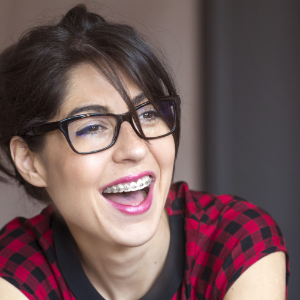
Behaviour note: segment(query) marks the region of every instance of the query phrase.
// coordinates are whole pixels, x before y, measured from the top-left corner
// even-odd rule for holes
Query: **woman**
[[[212,299],[284,299],[286,278],[285,243],[277,225],[264,211],[244,200],[226,195],[217,197],[211,194],[190,191],[186,183],[171,184],[179,142],[180,100],[170,76],[149,47],[131,27],[107,22],[100,16],[86,11],[82,4],[68,12],[57,25],[34,28],[1,55],[0,70],[1,98],[1,147],[12,167],[2,164],[1,172],[19,181],[31,197],[50,204],[39,215],[30,219],[18,218],[12,221],[1,231],[0,248],[0,299]]]

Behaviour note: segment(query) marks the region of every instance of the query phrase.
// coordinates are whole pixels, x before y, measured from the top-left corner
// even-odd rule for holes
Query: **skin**
[[[19,290],[14,286],[4,279],[2,278],[0,278],[0,298],[3,300],[28,300],[28,298]]]
[[[11,154],[20,173],[28,182],[37,186],[45,187],[66,221],[75,240],[83,268],[91,282],[105,299],[139,299],[148,291],[159,275],[164,265],[170,241],[170,233],[168,219],[164,207],[172,176],[175,154],[174,138],[169,136],[146,143],[137,136],[128,122],[122,124],[118,140],[114,146],[102,152],[88,155],[80,155],[73,152],[60,131],[55,131],[47,134],[45,148],[39,153],[32,153],[19,137],[14,137],[11,142]],[[57,121],[66,117],[73,109],[87,105],[105,105],[114,113],[120,114],[128,111],[126,104],[116,91],[99,72],[88,65],[81,65],[74,70],[70,76],[70,83],[67,95],[59,113],[53,121]],[[243,299],[284,299],[284,259],[279,252],[262,259],[249,269],[235,282],[225,298],[227,300]],[[155,175],[154,195],[151,209],[140,215],[126,215],[112,207],[99,192],[101,188],[121,177],[138,174],[145,171],[152,171]],[[4,290],[7,299],[27,299],[5,280],[0,280],[0,297]],[[131,97],[137,96],[141,91],[124,76],[124,81]],[[276,295],[269,287],[277,283]],[[255,288],[257,294],[251,294]],[[261,298],[261,294],[270,296]],[[248,295],[256,295],[251,298]]]
[[[281,252],[273,253],[261,259],[246,270],[237,280],[228,291],[223,300],[262,300],[281,300],[285,299],[286,289],[286,285],[285,281],[286,277],[286,268],[285,255],[282,251]]]

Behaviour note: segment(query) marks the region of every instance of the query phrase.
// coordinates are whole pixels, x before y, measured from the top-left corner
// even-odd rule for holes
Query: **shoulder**
[[[190,191],[186,183],[178,183],[172,186],[170,201],[168,198],[167,209],[171,210],[172,214],[180,213],[184,214],[186,221],[186,250],[187,258],[191,280],[194,284],[197,293],[203,295],[210,289],[211,296],[222,298],[234,282],[252,265],[262,258],[272,253],[280,251],[287,252],[285,242],[279,227],[272,217],[266,212],[260,208],[246,200],[233,195],[218,195],[202,192]]]
[[[258,299],[264,299],[281,300],[286,299],[287,294],[286,285],[286,259],[283,252],[275,252],[261,259],[253,265],[237,279],[227,292],[224,300],[237,300],[241,299],[245,300]]]
[[[32,297],[51,273],[51,266],[54,261],[54,255],[52,233],[50,226],[52,212],[52,208],[46,208],[42,213],[30,219],[21,218],[17,218],[8,223],[0,232],[0,274],[3,283],[3,279],[8,282],[27,296]]]
[[[3,279],[4,278],[0,278],[0,298],[4,300],[28,300],[28,299],[22,292],[9,282],[8,281]]]
[[[234,195],[215,195],[210,193],[190,190],[185,182],[174,183],[171,189],[168,197],[166,207],[169,214],[184,214],[186,218],[193,220],[198,224],[197,229],[202,231],[209,226],[215,228],[219,231],[224,231],[230,235],[241,236],[250,234],[255,231],[260,230],[263,237],[270,236],[271,234],[282,237],[282,234],[277,224],[271,216],[265,211],[259,207],[244,199]],[[284,242],[283,237],[280,241]]]

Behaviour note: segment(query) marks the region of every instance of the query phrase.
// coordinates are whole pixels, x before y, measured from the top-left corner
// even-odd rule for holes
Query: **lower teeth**
[[[141,191],[145,200],[146,196],[147,198],[147,193],[143,190],[141,190]]]

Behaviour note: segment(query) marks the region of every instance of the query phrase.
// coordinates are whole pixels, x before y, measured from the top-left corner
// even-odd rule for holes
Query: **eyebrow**
[[[139,94],[132,99],[132,101],[134,105],[135,106],[139,105],[146,97],[144,93],[141,93]]]
[[[78,107],[72,110],[67,116],[67,118],[69,118],[75,115],[77,115],[84,112],[92,111],[98,113],[108,113],[109,111],[108,107],[107,106],[97,105],[90,105],[86,106]]]
[[[99,105],[88,105],[86,106],[78,107],[74,109],[68,114],[66,118],[69,118],[75,115],[77,115],[84,112],[92,112],[90,111],[97,113],[109,113],[110,111],[110,110],[107,106]],[[139,105],[146,97],[144,93],[140,93],[132,99],[132,101],[134,105],[135,106]]]

